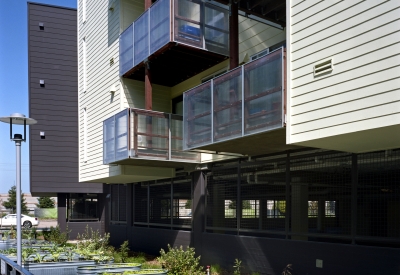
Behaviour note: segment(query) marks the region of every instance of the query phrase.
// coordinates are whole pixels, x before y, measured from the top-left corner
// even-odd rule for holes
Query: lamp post
[[[16,237],[17,241],[17,264],[21,266],[22,262],[22,253],[21,218],[21,142],[26,140],[26,125],[32,125],[37,123],[35,119],[25,117],[25,115],[18,113],[14,113],[7,117],[0,117],[0,122],[10,123],[10,140],[14,141],[16,146],[16,193],[17,225],[17,233]],[[24,135],[16,134],[12,135],[12,124],[20,125],[24,125]]]

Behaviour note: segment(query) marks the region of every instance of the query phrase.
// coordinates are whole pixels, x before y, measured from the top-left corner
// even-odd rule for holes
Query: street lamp
[[[10,123],[10,140],[14,141],[16,146],[16,198],[17,202],[16,206],[17,212],[17,237],[16,235],[17,243],[17,264],[21,266],[22,262],[22,253],[21,218],[21,142],[26,140],[26,125],[32,125],[37,123],[35,119],[25,117],[25,115],[18,113],[14,113],[7,117],[0,117],[0,122]],[[20,125],[24,125],[24,135],[16,134],[12,135],[12,124]]]

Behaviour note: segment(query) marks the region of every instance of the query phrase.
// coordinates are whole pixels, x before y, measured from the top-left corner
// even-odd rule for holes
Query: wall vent
[[[110,66],[114,65],[114,58],[112,58],[109,60]]]
[[[314,65],[314,70],[313,68],[314,74],[314,76],[317,76],[331,72],[333,69],[333,59],[331,58],[332,59],[325,60],[321,62]]]

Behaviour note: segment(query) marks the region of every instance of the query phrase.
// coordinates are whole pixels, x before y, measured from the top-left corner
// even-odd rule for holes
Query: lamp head
[[[5,123],[9,123],[10,125],[10,139],[12,140],[17,139],[15,140],[20,140],[25,141],[26,139],[26,125],[32,125],[37,123],[36,119],[28,118],[24,115],[20,113],[14,113],[7,117],[0,117],[0,121]],[[23,138],[22,135],[19,135],[18,138],[16,137],[13,138],[12,133],[12,124],[20,125],[24,125],[24,134]]]

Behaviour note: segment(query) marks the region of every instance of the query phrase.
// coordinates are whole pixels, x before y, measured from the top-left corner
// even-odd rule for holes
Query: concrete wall
[[[288,20],[289,61],[288,67],[290,87],[288,101],[289,109],[287,143],[353,152],[362,152],[394,148],[400,146],[400,77],[399,73],[400,59],[400,1],[303,1],[293,0],[288,2]],[[327,59],[332,59],[333,71],[314,77],[313,66]]]

